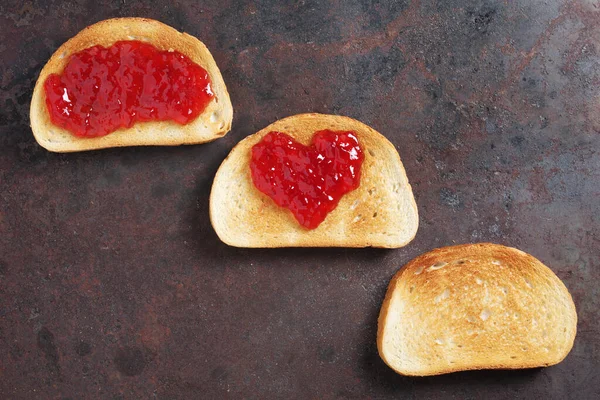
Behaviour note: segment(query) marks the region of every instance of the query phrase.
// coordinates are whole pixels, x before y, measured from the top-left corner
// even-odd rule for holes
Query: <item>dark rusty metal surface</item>
[[[331,2],[149,1],[7,1],[0,3],[0,373],[1,399],[80,399],[299,398],[303,399],[482,398],[590,399],[600,397],[600,258],[600,3],[593,1],[335,1]],[[213,174],[236,142],[279,118],[308,111],[349,115],[372,125],[398,146],[420,209],[420,230],[411,245],[399,250],[296,249],[256,250],[228,248],[218,240],[208,220],[208,197]],[[383,364],[376,352],[376,318],[389,278],[409,259],[436,246],[486,240],[516,246],[540,258],[562,278],[574,297],[579,316],[578,335],[572,353],[559,365],[542,370],[473,372],[418,379],[398,376]],[[74,154],[52,154],[36,145],[28,125],[28,107],[34,82],[42,66],[60,44],[94,21],[117,16],[152,17],[201,38],[211,50],[222,71],[236,109],[233,129],[226,137],[206,145],[175,148],[125,148]]]

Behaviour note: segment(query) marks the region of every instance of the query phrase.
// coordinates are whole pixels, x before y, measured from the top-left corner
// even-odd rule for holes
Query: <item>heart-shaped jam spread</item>
[[[214,96],[207,71],[177,51],[161,51],[149,44],[138,41],[120,41],[107,48],[96,46],[88,48],[72,55],[61,75],[53,74],[49,75],[44,84],[47,107],[52,123],[82,137],[93,137],[102,136],[121,128],[130,128],[135,122],[172,120],[180,124],[189,123],[201,114]]]
[[[328,214],[336,207],[342,196],[358,187],[360,183],[360,172],[364,156],[355,133],[348,131],[339,131],[323,130],[315,133],[310,146],[303,145],[284,133],[278,132],[270,132],[258,143],[253,146],[250,167],[253,182],[256,188],[273,199],[278,206],[288,208],[302,226],[311,229],[318,227]]]

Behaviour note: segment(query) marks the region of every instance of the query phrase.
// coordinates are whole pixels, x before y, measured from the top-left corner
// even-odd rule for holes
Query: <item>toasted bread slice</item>
[[[563,360],[572,348],[576,332],[577,316],[573,301],[566,287],[552,271],[535,258],[517,249],[494,244],[482,243],[440,248],[424,254],[411,261],[395,275],[390,284],[379,316],[377,341],[380,356],[392,368],[401,374],[418,376],[435,375],[465,370],[484,369],[515,369],[539,367],[556,364]]]
[[[210,198],[210,216],[213,227],[222,241],[235,247],[402,247],[414,238],[418,225],[417,207],[404,169],[397,151],[385,137],[363,123],[347,117],[317,114],[301,114],[282,119],[241,141],[231,152],[221,165],[215,177]],[[359,187],[343,196],[337,206],[315,230],[308,230],[300,225],[289,210],[277,206],[274,201],[254,187],[250,170],[251,148],[271,131],[283,132],[305,145],[311,144],[314,132],[325,129],[340,131],[355,131],[364,154]]]
[[[114,147],[144,145],[171,145],[194,144],[211,141],[223,136],[230,130],[233,112],[231,101],[221,74],[211,54],[204,44],[194,37],[154,20],[141,18],[118,18],[101,21],[86,28],[62,45],[52,56],[42,70],[35,86],[30,109],[30,118],[32,130],[38,143],[48,150],[56,152],[72,152]],[[121,40],[138,40],[148,42],[160,50],[177,50],[208,71],[215,96],[204,111],[193,121],[183,126],[172,121],[137,122],[130,128],[120,129],[105,136],[92,138],[81,138],[64,129],[53,124],[47,111],[44,84],[47,77],[53,73],[62,73],[67,63],[70,55],[95,45],[109,46]]]

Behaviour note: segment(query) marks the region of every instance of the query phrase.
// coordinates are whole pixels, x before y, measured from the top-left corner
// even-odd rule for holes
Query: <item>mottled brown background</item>
[[[293,2],[86,0],[68,2],[3,0],[0,11],[0,399],[181,399],[202,398],[393,399],[453,398],[458,399],[591,399],[600,397],[600,251],[600,1],[371,1]],[[238,141],[279,118],[308,111],[349,115],[375,127],[397,146],[414,189],[420,212],[420,230],[411,245],[399,250],[298,249],[254,250],[228,248],[218,240],[208,220],[208,191],[219,164]],[[377,313],[390,277],[409,259],[436,246],[486,240],[516,246],[540,258],[562,278],[573,295],[580,316],[574,349],[562,364],[542,370],[471,372],[419,379],[397,376],[378,358],[375,341]],[[198,37],[208,45],[221,68],[235,108],[233,130],[224,138],[206,145],[175,148],[125,148],[74,154],[52,154],[37,146],[29,129],[28,108],[35,79],[53,50],[90,23],[116,15],[153,17]]]

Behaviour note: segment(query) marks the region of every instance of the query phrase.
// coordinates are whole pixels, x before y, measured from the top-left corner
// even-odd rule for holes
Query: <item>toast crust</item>
[[[418,227],[418,214],[415,200],[399,155],[394,146],[382,135],[363,123],[347,117],[311,113],[292,116],[277,121],[255,134],[249,136],[236,145],[221,165],[213,182],[210,199],[210,218],[215,231],[223,242],[236,247],[374,247],[395,248],[404,246],[414,238]],[[275,131],[286,133],[301,143],[307,145],[311,143],[314,133],[323,129],[354,131],[357,135],[365,157],[361,169],[361,181],[358,188],[344,195],[337,206],[315,230],[308,230],[300,225],[289,210],[277,206],[271,198],[257,190],[252,182],[250,170],[251,148],[270,132]]]
[[[41,71],[34,89],[30,110],[30,120],[34,137],[40,145],[50,151],[59,152],[72,152],[114,147],[146,145],[170,145],[195,144],[211,141],[223,136],[230,130],[233,114],[231,101],[221,74],[211,54],[204,44],[196,38],[155,20],[143,18],[117,18],[101,21],[87,27],[63,44],[52,56]],[[160,50],[177,50],[205,69],[209,74],[213,91],[215,95],[204,111],[194,120],[184,126],[172,121],[159,121],[137,122],[130,128],[119,129],[105,136],[92,138],[81,138],[64,129],[53,124],[47,110],[44,83],[49,74],[63,72],[70,55],[95,45],[107,47],[121,40],[139,40],[148,42]]]
[[[577,314],[572,298],[562,281],[547,267],[534,257],[517,249],[489,243],[479,243],[440,248],[421,255],[408,263],[391,280],[379,315],[377,343],[380,356],[388,366],[403,375],[420,376],[436,375],[466,370],[489,369],[516,369],[542,367],[556,364],[563,360],[572,348],[576,334]]]

